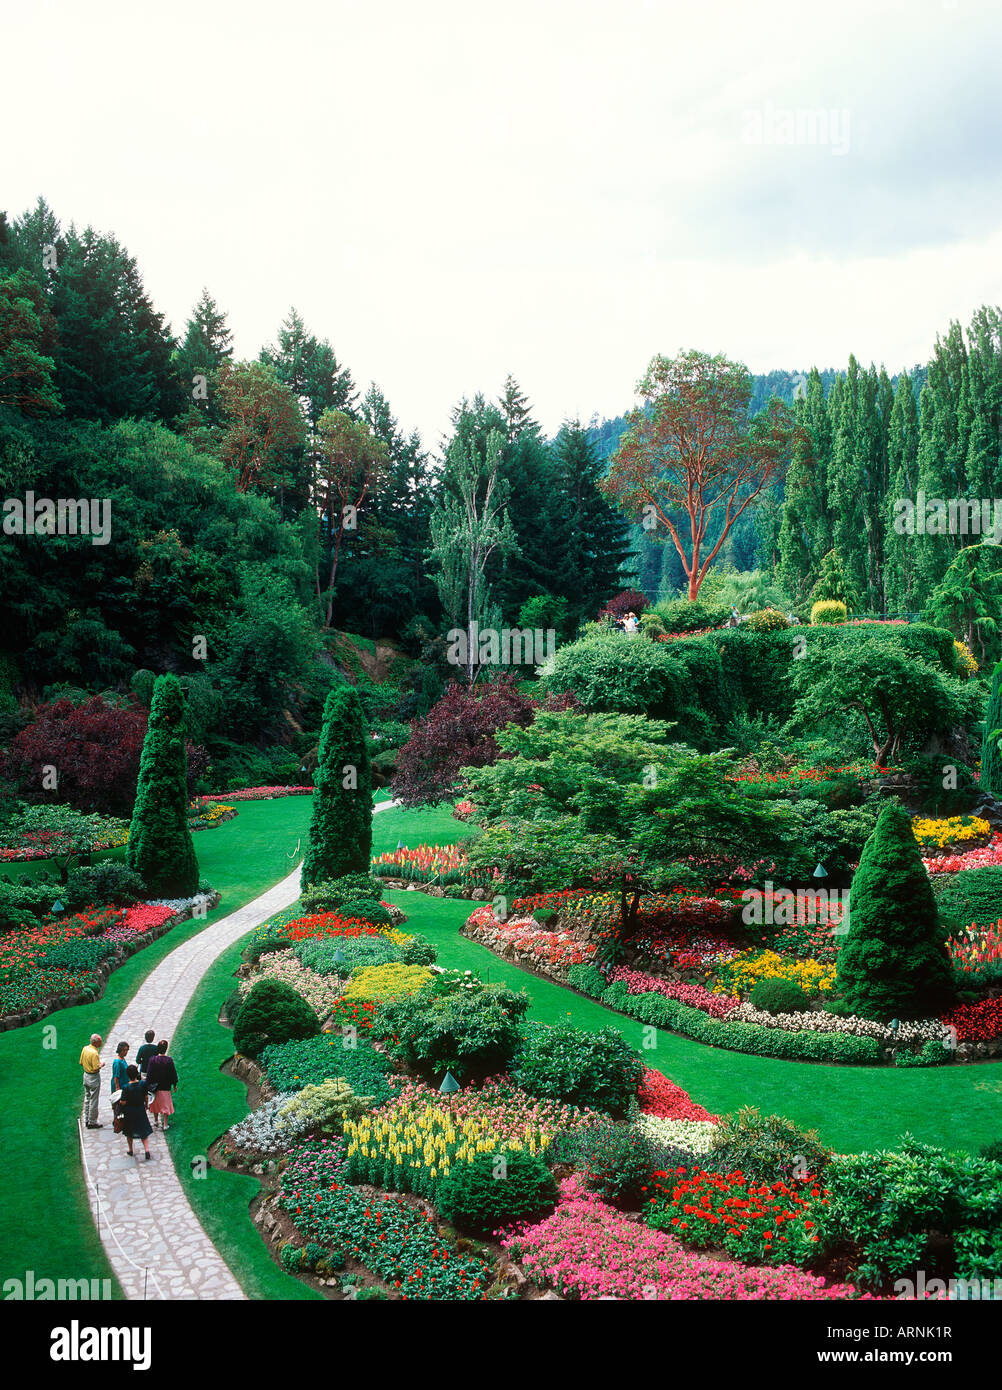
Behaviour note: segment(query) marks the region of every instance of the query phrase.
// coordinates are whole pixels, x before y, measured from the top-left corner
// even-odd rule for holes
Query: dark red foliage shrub
[[[437,802],[458,790],[458,769],[464,766],[477,767],[493,764],[500,756],[495,734],[509,722],[525,727],[532,722],[536,709],[561,710],[576,707],[577,702],[571,694],[549,695],[543,703],[528,698],[517,689],[519,677],[507,673],[484,685],[467,688],[451,681],[442,697],[423,719],[411,722],[411,736],[398,755],[393,791],[408,807]]]
[[[632,612],[638,615],[650,606],[650,601],[643,593],[634,589],[627,589],[616,595],[600,610],[597,616],[599,621],[606,617],[619,618],[624,617],[627,613]]]
[[[148,711],[137,702],[121,708],[96,695],[78,706],[64,698],[40,707],[34,721],[16,735],[3,762],[2,772],[32,799],[68,804],[81,811],[130,815],[135,796],[140,757],[148,723]],[[204,750],[189,743],[189,788],[206,760]],[[43,786],[43,768],[55,767],[58,783],[53,790]]]

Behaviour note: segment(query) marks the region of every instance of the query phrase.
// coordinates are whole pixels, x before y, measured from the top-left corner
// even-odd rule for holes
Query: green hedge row
[[[740,1052],[789,1060],[868,1065],[881,1065],[881,1049],[876,1039],[839,1033],[795,1032],[712,1018],[699,1010],[670,999],[657,992],[629,995],[620,981],[603,992],[602,1001],[644,1022],[687,1036],[701,1043]]]

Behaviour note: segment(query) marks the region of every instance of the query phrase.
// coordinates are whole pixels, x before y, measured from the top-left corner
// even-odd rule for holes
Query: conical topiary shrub
[[[357,692],[351,687],[341,687],[330,692],[325,703],[323,727],[319,744],[312,819],[302,869],[302,887],[306,887],[351,873],[367,874],[370,868],[372,833],[372,779],[368,742],[369,730]]]
[[[1002,758],[1000,754],[998,730],[1002,729],[1002,662],[994,670],[985,719],[979,780],[982,788],[996,798],[1002,797]]]
[[[151,700],[149,720],[140,761],[137,789],[126,854],[126,864],[141,876],[151,897],[184,898],[194,895],[198,890],[199,871],[192,838],[187,822],[187,767],[183,692],[176,675],[157,677]]]
[[[949,1004],[953,994],[951,962],[932,889],[907,814],[897,801],[885,807],[864,847],[850,890],[849,930],[838,956],[836,990],[852,1012],[862,1017],[885,1021],[895,1017],[910,1019],[933,1016]]]

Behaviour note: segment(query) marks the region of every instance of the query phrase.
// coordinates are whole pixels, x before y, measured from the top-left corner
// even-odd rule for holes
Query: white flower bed
[[[344,985],[336,975],[322,975],[303,965],[291,950],[266,953],[251,974],[240,982],[239,989],[243,998],[256,983],[265,978],[278,979],[290,985],[313,1009],[321,1021],[331,1013],[335,1003],[344,991]]]
[[[876,1039],[885,1045],[908,1044],[934,1039],[949,1043],[952,1036],[947,1027],[936,1019],[900,1023],[896,1032],[887,1024],[854,1016],[842,1017],[822,1011],[814,1012],[771,1013],[757,1009],[746,1001],[731,1013],[728,1021],[740,1021],[793,1032],[810,1031],[845,1034]]]
[[[159,899],[145,900],[151,905],[161,905],[171,908],[176,914],[189,910],[193,910],[204,904],[208,910],[211,894],[200,893],[188,898],[174,899]]]
[[[636,1122],[636,1127],[648,1138],[663,1145],[683,1149],[691,1153],[702,1155],[709,1153],[717,1126],[712,1121],[700,1121],[673,1119],[644,1114]]]

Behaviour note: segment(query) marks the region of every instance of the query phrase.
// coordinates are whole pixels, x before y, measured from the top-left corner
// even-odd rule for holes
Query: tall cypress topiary
[[[885,807],[864,847],[850,890],[848,933],[838,955],[836,987],[844,1003],[858,1016],[885,1021],[895,1017],[910,1019],[934,1015],[950,1003],[953,994],[951,962],[932,889],[907,814],[897,801]]]
[[[187,822],[187,764],[183,690],[175,675],[158,676],[153,688],[148,725],[141,755],[136,794],[125,863],[142,877],[151,896],[167,898],[190,897],[198,891],[199,871],[192,838]]]
[[[327,696],[318,754],[312,819],[302,869],[302,887],[306,887],[351,873],[368,873],[371,859],[372,825],[372,779],[368,742],[369,730],[357,692],[348,686],[332,690]]]
[[[1002,797],[1002,757],[999,746],[1000,736],[996,731],[1002,729],[1002,662],[994,670],[985,719],[979,780],[983,789],[995,797]]]

